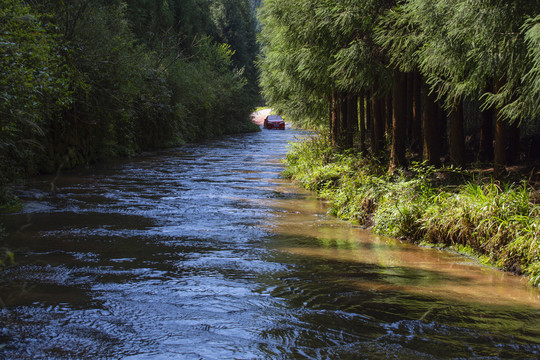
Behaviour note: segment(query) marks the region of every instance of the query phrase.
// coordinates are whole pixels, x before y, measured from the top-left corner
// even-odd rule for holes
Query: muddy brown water
[[[90,169],[62,173],[56,181],[57,194],[50,193],[51,177],[40,177],[17,190],[26,202],[21,213],[1,215],[0,220],[8,231],[7,246],[18,251],[18,264],[1,274],[4,308],[0,310],[0,358],[13,359],[461,359],[535,359],[540,357],[540,292],[526,284],[528,280],[479,265],[473,260],[444,251],[423,248],[379,236],[325,215],[325,204],[279,176],[288,142],[309,134],[291,129],[233,136],[163,152],[150,153],[131,160]]]

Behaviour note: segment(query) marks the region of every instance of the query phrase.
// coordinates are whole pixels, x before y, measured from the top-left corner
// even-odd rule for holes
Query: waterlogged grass
[[[287,157],[284,175],[296,181],[306,188],[317,192],[320,197],[330,200],[330,213],[342,218],[371,228],[375,233],[405,238],[418,243],[449,247],[464,253],[473,254],[483,262],[494,265],[502,269],[529,276],[532,284],[540,287],[540,206],[534,197],[535,191],[524,182],[520,184],[501,184],[492,180],[482,181],[473,178],[470,174],[454,169],[437,169],[419,164],[412,166],[406,173],[388,174],[385,167],[376,161],[351,153],[339,154],[333,151],[327,138],[321,136],[293,144]]]

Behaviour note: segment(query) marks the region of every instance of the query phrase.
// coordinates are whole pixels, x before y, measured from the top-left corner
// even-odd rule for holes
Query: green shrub
[[[386,191],[379,202],[379,206],[374,216],[374,231],[378,233],[384,234],[396,237],[417,238],[420,234],[420,223],[419,221],[422,216],[428,200],[422,193],[421,188],[422,180],[411,180],[401,179],[398,181],[387,184]]]

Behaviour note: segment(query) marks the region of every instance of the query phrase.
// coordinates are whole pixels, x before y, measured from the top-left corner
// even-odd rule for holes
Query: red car
[[[269,115],[265,117],[264,122],[264,128],[269,129],[276,129],[285,130],[285,123],[281,116],[277,115]]]

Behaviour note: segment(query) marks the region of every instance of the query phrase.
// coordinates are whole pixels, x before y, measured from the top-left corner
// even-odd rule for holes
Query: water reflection
[[[481,265],[475,260],[443,250],[420,247],[394,239],[375,235],[355,226],[322,215],[326,204],[315,199],[303,198],[298,201],[282,201],[279,207],[287,211],[277,216],[274,225],[278,234],[286,236],[285,240],[278,240],[277,247],[285,251],[303,256],[353,264],[377,265],[386,276],[381,283],[370,282],[365,278],[355,282],[358,287],[366,289],[383,289],[404,291],[455,300],[512,306],[517,304],[540,308],[540,290],[530,287],[526,278],[516,276]]]
[[[455,254],[417,247],[370,233],[325,215],[325,204],[279,177],[287,142],[304,133],[289,130],[227,137],[211,142],[153,154],[96,169],[63,174],[57,181],[58,194],[48,194],[51,178],[41,178],[19,191],[28,200],[22,213],[1,216],[10,233],[7,246],[18,250],[19,265],[3,273],[6,307],[0,311],[0,357],[18,359],[42,358],[213,359],[253,359],[520,358],[536,358],[540,352],[540,325],[539,292],[527,286],[524,280],[479,265]]]
[[[278,235],[272,238],[272,245],[280,251],[279,262],[296,264],[295,271],[283,275],[272,295],[287,299],[292,308],[304,310],[299,322],[294,328],[276,328],[269,333],[273,336],[290,336],[298,344],[305,344],[292,358],[418,358],[536,358],[540,352],[540,292],[528,285],[527,280],[479,265],[476,261],[449,252],[419,247],[393,239],[373,235],[359,228],[335,220],[324,215],[325,203],[303,196],[299,199],[279,200],[273,228]],[[321,341],[321,333],[324,328],[324,345],[311,345],[314,335],[308,330],[319,329],[317,340]],[[309,328],[305,332],[297,331],[302,325]]]

